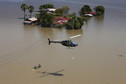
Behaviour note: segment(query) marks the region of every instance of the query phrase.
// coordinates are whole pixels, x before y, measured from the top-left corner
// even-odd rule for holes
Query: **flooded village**
[[[0,84],[126,84],[126,72],[125,74],[126,68],[126,37],[125,39],[126,33],[126,23],[125,25],[126,19],[126,9],[125,0],[101,0],[103,1],[95,0],[0,0]],[[96,12],[94,8],[98,6],[104,6],[105,10],[103,15],[95,15],[96,14],[101,14],[98,12]],[[39,8],[44,7],[42,6],[46,4],[51,4],[55,7],[53,8],[40,9],[46,12],[41,12]],[[22,4],[26,4],[28,9],[26,9],[25,14],[21,7]],[[64,11],[62,10],[65,5],[69,8],[69,11]],[[83,9],[85,10],[88,9],[89,12],[84,12]],[[87,5],[91,7],[87,8]],[[53,13],[50,11],[55,11]]]

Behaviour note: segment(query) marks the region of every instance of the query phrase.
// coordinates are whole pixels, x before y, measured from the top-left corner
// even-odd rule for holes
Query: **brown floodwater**
[[[81,0],[75,1],[77,0],[42,0],[44,1],[39,0],[35,1],[36,0],[10,0],[8,3],[8,0],[0,0],[0,84],[126,84],[126,36],[126,8],[124,0],[102,0],[104,1],[93,0],[85,1]],[[70,9],[70,13],[74,12],[78,12],[79,9],[85,4],[89,4],[92,8],[96,6],[101,4],[101,5],[105,6],[105,16],[98,16],[89,18],[82,28],[78,30],[67,30],[63,28],[45,28],[34,25],[23,25],[23,11],[20,10],[20,5],[25,2],[28,4],[35,4],[36,9],[42,3],[52,3],[58,8],[64,5],[69,5]],[[73,36],[81,33],[81,36],[71,40],[78,43],[78,46],[74,48],[68,48],[59,44],[54,44],[48,45],[48,41],[47,38],[50,38],[52,40],[61,40],[70,39],[69,37]],[[32,70],[33,66],[39,64],[43,67],[34,71]]]

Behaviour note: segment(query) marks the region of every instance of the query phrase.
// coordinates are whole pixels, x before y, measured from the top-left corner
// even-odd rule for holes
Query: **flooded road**
[[[126,40],[125,35],[126,37],[126,11],[125,0],[110,0],[100,1],[96,0],[94,1],[90,0],[86,1],[81,0],[75,1],[77,0],[42,0],[44,1],[39,0],[35,1],[36,0],[24,0],[28,4],[35,4],[36,10],[41,3],[39,2],[46,3],[52,3],[56,7],[60,8],[64,5],[68,5],[70,8],[70,13],[74,12],[78,12],[78,11],[85,3],[91,5],[92,8],[98,5],[102,5],[106,8],[104,16],[94,17],[90,18],[85,24],[82,29],[76,30],[67,30],[63,28],[62,29],[56,28],[42,28],[38,26],[34,25],[22,25],[23,19],[23,11],[21,11],[20,6],[24,1],[22,0],[18,0],[15,2],[14,0],[10,0],[10,2],[0,0],[0,58],[0,84],[58,84],[126,84],[126,79],[125,81],[126,75]],[[52,40],[63,40],[68,39],[72,36],[76,35],[81,33],[81,36],[71,40],[78,43],[78,46],[74,48],[70,48],[70,49],[59,44],[54,44],[48,45],[48,41],[47,38],[50,38]],[[42,68],[35,71],[32,71],[33,66],[38,64],[42,64]]]

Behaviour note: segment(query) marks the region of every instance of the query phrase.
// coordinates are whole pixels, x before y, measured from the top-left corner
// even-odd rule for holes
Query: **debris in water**
[[[72,57],[73,60],[76,58]]]

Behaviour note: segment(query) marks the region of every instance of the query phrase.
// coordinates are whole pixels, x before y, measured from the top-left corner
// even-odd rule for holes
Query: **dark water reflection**
[[[101,31],[102,28],[103,30],[104,24],[104,15],[100,16],[98,16],[94,17],[94,25],[96,29],[96,31]]]
[[[95,22],[100,24],[103,25],[104,23],[104,18],[105,16],[103,14],[102,16],[98,16],[94,17]]]

